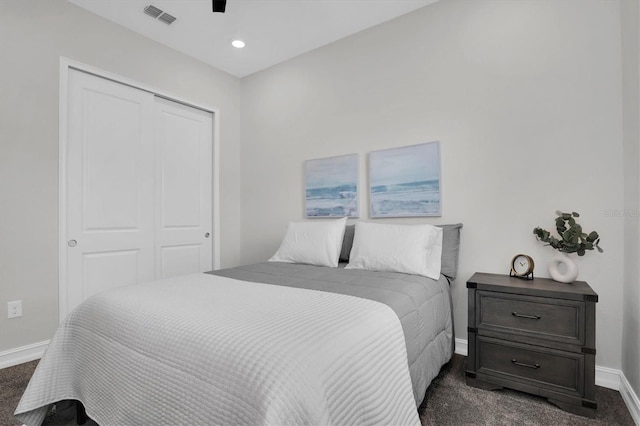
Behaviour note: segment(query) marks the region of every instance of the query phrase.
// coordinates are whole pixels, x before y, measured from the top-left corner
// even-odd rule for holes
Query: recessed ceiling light
[[[245,47],[245,42],[241,40],[233,40],[231,44],[232,44],[232,46],[240,49],[241,48]]]

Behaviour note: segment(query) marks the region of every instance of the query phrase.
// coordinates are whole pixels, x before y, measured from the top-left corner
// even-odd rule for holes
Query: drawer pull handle
[[[521,318],[533,319],[537,320],[541,319],[541,316],[537,315],[530,315],[520,314],[517,312],[512,312],[512,315],[516,317]]]
[[[537,364],[528,364],[519,362],[515,359],[512,359],[511,362],[515,365],[528,368],[536,369],[540,368],[540,365],[536,363]]]

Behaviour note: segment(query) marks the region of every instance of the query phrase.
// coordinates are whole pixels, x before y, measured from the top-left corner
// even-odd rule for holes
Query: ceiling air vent
[[[158,18],[162,13],[162,10],[152,5],[149,5],[144,8],[144,13],[154,18]]]
[[[168,25],[172,24],[177,18],[152,5],[149,5],[144,8],[144,13]]]
[[[158,17],[158,20],[163,22],[169,25],[175,21],[176,19],[175,17],[167,13],[164,13]]]

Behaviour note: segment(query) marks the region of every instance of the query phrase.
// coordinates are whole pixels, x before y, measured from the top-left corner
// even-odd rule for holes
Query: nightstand
[[[599,297],[586,282],[578,281],[571,284],[565,284],[542,278],[526,280],[499,274],[476,273],[467,281],[468,295],[468,354],[466,372],[466,380],[468,385],[491,390],[505,387],[546,397],[550,402],[567,411],[590,417],[594,417],[597,406],[595,399],[595,305]]]

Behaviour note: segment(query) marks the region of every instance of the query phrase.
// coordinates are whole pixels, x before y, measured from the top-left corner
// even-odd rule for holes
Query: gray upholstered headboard
[[[452,280],[456,278],[457,273],[460,238],[460,231],[463,225],[460,223],[456,224],[435,225],[443,229],[443,242],[441,266],[441,273]],[[354,237],[355,225],[346,225],[345,232],[340,257],[340,262],[348,262]]]

